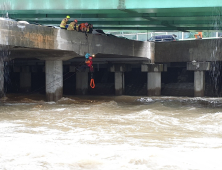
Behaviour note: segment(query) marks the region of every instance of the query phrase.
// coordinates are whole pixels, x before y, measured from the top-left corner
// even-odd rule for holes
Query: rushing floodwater
[[[28,96],[18,97],[10,96],[0,101],[0,170],[32,170],[36,169],[41,170],[51,169],[56,170],[83,170],[87,169],[104,170],[186,170],[221,170],[222,166],[222,120],[222,99],[216,98],[178,98],[170,97],[148,98],[123,96],[119,97],[94,97],[86,98],[68,97],[61,99],[58,103],[44,101]]]

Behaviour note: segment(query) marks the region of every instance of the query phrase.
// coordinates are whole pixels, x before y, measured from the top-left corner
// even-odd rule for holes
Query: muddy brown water
[[[60,170],[83,170],[87,169],[110,170],[116,169],[123,170],[155,170],[159,169],[164,170],[188,170],[186,169],[198,170],[221,169],[222,165],[221,159],[222,155],[222,98],[197,98],[175,97],[161,97],[121,96],[117,97],[113,96],[66,96],[57,102],[45,102],[45,97],[40,95],[25,96],[23,95],[8,95],[0,100],[0,169],[5,170],[12,170],[10,169],[23,170],[37,169],[43,170],[47,169]]]

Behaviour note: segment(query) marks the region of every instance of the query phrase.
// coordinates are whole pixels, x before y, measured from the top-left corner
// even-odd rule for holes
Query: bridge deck
[[[50,59],[54,60],[59,59],[66,60],[77,57],[83,56],[87,53],[96,54],[103,60],[110,58],[117,58],[116,61],[120,61],[120,57],[125,59],[123,61],[130,59],[141,61],[147,61],[151,60],[156,63],[183,62],[189,62],[194,60],[199,61],[221,61],[222,59],[221,50],[222,40],[221,38],[215,39],[193,40],[186,41],[164,42],[158,43],[137,41],[108,36],[87,34],[89,35],[87,36],[83,33],[76,32],[33,25],[27,25],[25,26],[17,25],[17,22],[7,21],[0,21],[0,45],[5,45],[10,46],[12,53],[11,57],[20,58],[36,58],[48,60]]]
[[[147,42],[136,41],[113,37],[100,35],[96,35],[88,34],[87,36],[83,33],[74,31],[70,31],[39,26],[29,24],[24,26],[18,25],[17,26],[17,22],[9,21],[0,21],[0,44],[10,46],[12,50],[14,55],[16,55],[12,57],[22,57],[26,53],[30,55],[25,57],[33,58],[32,57],[49,59],[57,57],[59,58],[68,59],[80,56],[83,56],[87,53],[96,54],[100,54],[106,57],[106,55],[115,57],[119,58],[124,57],[122,58],[138,57],[143,58],[147,61],[150,55],[149,46],[153,43]]]

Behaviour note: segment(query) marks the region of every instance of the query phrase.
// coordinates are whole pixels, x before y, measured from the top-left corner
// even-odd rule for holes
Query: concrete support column
[[[46,82],[46,95],[47,101],[57,101],[62,98],[63,94],[63,61],[46,61],[45,64]]]
[[[113,64],[112,66],[111,64],[110,71],[115,73],[115,79],[114,77],[115,81],[114,79],[115,83],[115,95],[123,95],[125,91],[125,81],[124,72],[127,72],[132,70],[130,65],[122,64]]]
[[[161,94],[161,72],[148,72],[147,75],[147,95],[150,96],[160,96]]]
[[[124,93],[125,87],[124,72],[115,72],[115,95],[123,95]]]
[[[89,84],[88,79],[88,69],[84,72],[76,72],[76,93],[79,95],[86,95],[88,92],[88,88]]]
[[[4,96],[4,63],[0,58],[0,98]]]
[[[161,64],[142,64],[141,67],[141,71],[143,72],[147,72],[147,95],[150,96],[160,96],[161,94],[161,72],[163,71],[167,71],[167,65]]]
[[[20,73],[20,92],[30,92],[31,90],[31,73],[29,69],[29,66],[26,66],[22,67],[22,69]]]
[[[194,71],[194,97],[202,97],[204,96],[205,88],[205,71]]]
[[[209,62],[196,62],[195,60],[191,62],[188,62],[187,65],[187,70],[195,71],[194,72],[194,97],[203,97],[205,92],[205,72],[210,70],[211,66],[211,63]]]

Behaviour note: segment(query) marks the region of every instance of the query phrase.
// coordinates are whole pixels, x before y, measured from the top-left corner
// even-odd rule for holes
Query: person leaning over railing
[[[74,21],[70,23],[67,29],[67,30],[74,31],[74,30],[78,31],[78,23],[77,25],[78,21],[75,19]]]
[[[87,31],[88,23],[81,23],[79,26],[78,31],[81,32],[86,33]]]
[[[66,16],[66,18],[61,21],[60,28],[63,29],[67,29],[66,26],[67,23],[70,18],[70,16]]]
[[[92,33],[93,29],[93,25],[89,23],[87,29],[87,33]]]

